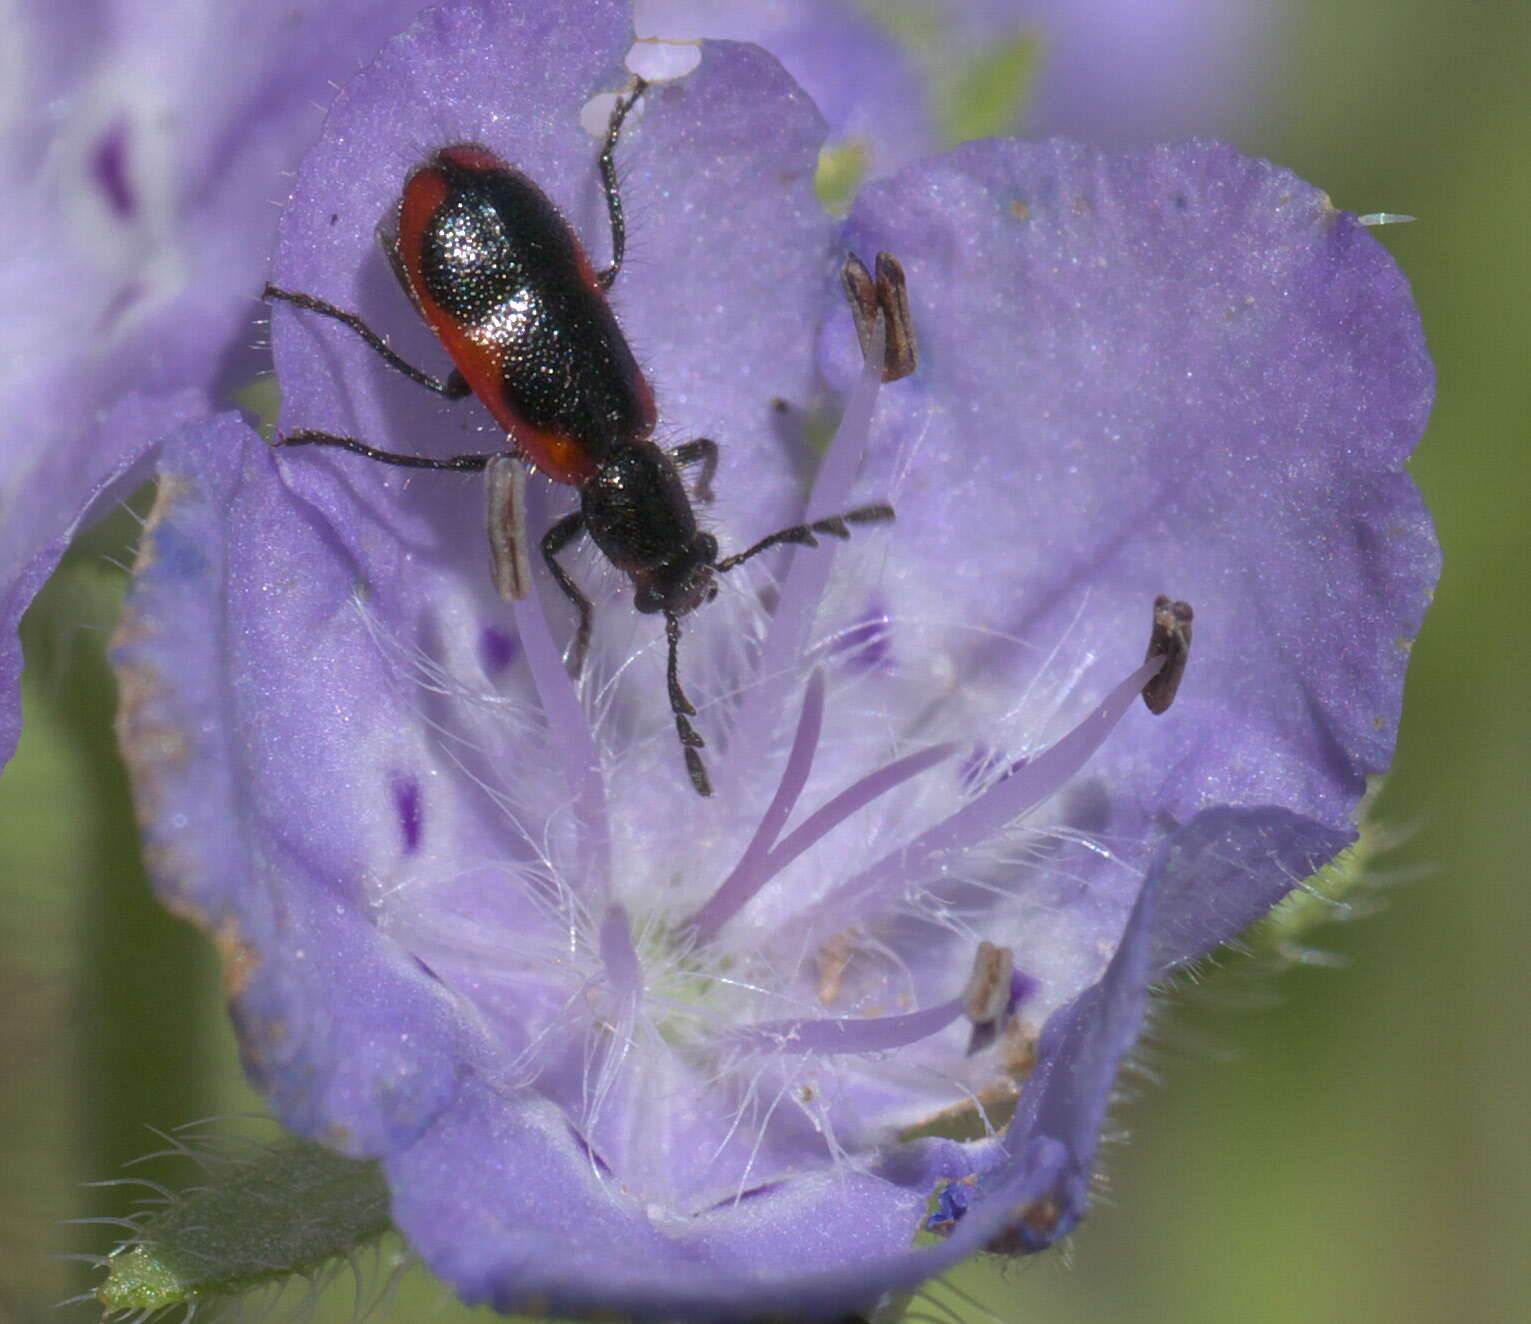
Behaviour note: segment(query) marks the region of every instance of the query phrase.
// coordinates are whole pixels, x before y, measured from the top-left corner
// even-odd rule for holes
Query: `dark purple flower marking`
[[[97,181],[105,195],[109,207],[123,220],[130,220],[138,209],[138,201],[128,176],[127,155],[129,150],[127,125],[121,121],[107,128],[99,140],[92,159],[92,165]]]
[[[493,676],[505,670],[515,660],[517,647],[514,636],[501,629],[490,626],[486,626],[481,637],[481,657],[486,674]]]
[[[423,827],[422,793],[418,779],[396,773],[392,780],[393,791],[403,846],[406,854],[412,854],[419,849]]]
[[[866,195],[843,231],[820,212],[810,186],[823,121],[772,59],[722,42],[687,79],[648,93],[620,150],[633,239],[615,305],[655,385],[666,435],[719,437],[724,458],[706,519],[729,551],[796,514],[804,462],[771,402],[810,403],[822,374],[843,389],[846,415],[807,501],[814,515],[888,496],[898,524],[756,566],[686,623],[685,665],[719,794],[700,803],[681,770],[663,697],[664,645],[596,556],[574,567],[599,598],[594,648],[577,690],[559,658],[572,622],[556,595],[504,607],[488,582],[475,480],[384,469],[343,453],[271,452],[232,417],[176,435],[116,657],[127,697],[124,734],[160,887],[220,937],[250,1070],[290,1126],[384,1161],[404,1235],[462,1295],[506,1308],[694,1319],[830,1318],[918,1282],[977,1249],[1046,1246],[1081,1217],[1112,1080],[1138,1033],[1151,979],[1225,940],[1346,843],[1365,776],[1387,765],[1405,656],[1435,575],[1435,543],[1402,463],[1425,421],[1431,377],[1406,285],[1375,240],[1294,176],[1208,143],[1114,155],[1058,144],[981,143],[915,166]],[[551,9],[455,4],[425,16],[340,95],[285,214],[274,279],[360,311],[414,361],[441,362],[371,241],[407,170],[433,146],[479,140],[535,175],[603,260],[605,240],[583,103],[621,84],[628,20],[617,3]],[[340,328],[282,309],[276,324],[285,427],[328,427],[395,450],[442,455],[487,448],[476,406],[423,399]],[[920,372],[883,390],[862,367],[834,274],[846,248],[903,259],[922,345]],[[1160,592],[1195,604],[1196,648],[1173,709],[1156,719],[1141,704],[1143,635]],[[932,1195],[952,1187],[946,1240],[913,1249]],[[968,1144],[928,1138],[933,1121],[958,1114],[988,1133]],[[532,483],[533,528],[567,508],[567,493]],[[876,620],[876,665],[850,646]]]

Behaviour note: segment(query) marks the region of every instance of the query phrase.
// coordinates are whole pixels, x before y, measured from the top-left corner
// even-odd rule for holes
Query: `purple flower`
[[[796,518],[814,459],[804,434],[830,383],[846,411],[808,499],[814,515],[888,498],[898,522],[742,568],[685,624],[681,662],[718,793],[700,801],[685,777],[665,699],[663,630],[628,606],[630,587],[593,553],[572,564],[598,602],[591,658],[577,687],[561,665],[573,615],[549,584],[511,610],[492,595],[475,478],[390,469],[341,452],[268,450],[236,416],[184,426],[165,446],[158,501],[116,651],[127,752],[158,886],[220,941],[248,1068],[289,1127],[385,1164],[400,1230],[464,1298],[510,1308],[707,1320],[834,1316],[921,1281],[982,1246],[1035,1250],[1079,1220],[1111,1085],[1155,979],[1233,935],[1344,846],[1366,777],[1388,766],[1405,662],[1438,566],[1429,521],[1402,464],[1425,422],[1432,378],[1406,282],[1356,219],[1286,172],[1208,143],[1108,154],[1062,143],[981,142],[917,164],[867,192],[842,228],[812,194],[823,119],[776,62],[753,47],[716,43],[688,78],[647,92],[618,151],[632,239],[613,302],[658,395],[664,440],[716,436],[723,459],[705,519],[729,552]],[[482,141],[539,180],[603,262],[608,245],[584,102],[621,85],[627,13],[596,0],[577,6],[450,5],[424,16],[340,94],[285,211],[272,279],[362,313],[411,362],[442,363],[372,239],[408,171],[434,146]],[[284,430],[322,427],[398,451],[441,456],[500,447],[478,408],[419,392],[338,325],[286,307],[273,317]],[[835,275],[845,250],[895,252],[907,268],[923,366],[882,390],[861,365]],[[1195,604],[1197,637],[1179,699],[1159,718],[1138,703],[1152,602],[1162,592]],[[534,531],[569,507],[568,491],[532,483]],[[980,1140],[937,1139],[941,1122],[964,1122]],[[914,1247],[931,1215],[948,1236]]]

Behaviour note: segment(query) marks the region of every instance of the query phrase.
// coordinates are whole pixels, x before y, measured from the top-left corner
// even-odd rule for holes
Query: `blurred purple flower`
[[[1234,135],[1246,126],[1277,55],[1272,36],[1279,7],[1271,0],[1169,0],[1149,6],[1138,0],[930,0],[923,4],[885,4],[877,0],[634,0],[638,36],[670,41],[718,38],[755,42],[775,54],[825,113],[834,140],[862,144],[870,178],[884,175],[940,146],[942,89],[1001,55],[997,69],[1015,85],[998,103],[1014,105],[1009,131],[1031,135],[1067,134],[1100,144],[1144,143],[1193,134]],[[1020,57],[1017,42],[1034,50],[1035,63]]]
[[[842,228],[813,199],[822,118],[776,63],[752,47],[715,44],[691,76],[645,96],[619,152],[633,241],[614,302],[657,391],[666,437],[718,436],[724,456],[708,518],[727,551],[793,518],[810,458],[799,423],[826,379],[849,394],[845,423],[816,480],[811,510],[892,498],[898,524],[743,572],[687,624],[683,662],[719,794],[700,802],[684,777],[664,701],[662,640],[595,555],[574,568],[601,597],[591,661],[576,692],[558,657],[570,614],[557,596],[504,609],[487,583],[476,480],[387,469],[344,454],[271,452],[234,416],[174,436],[117,650],[126,748],[158,886],[219,938],[249,1070],[290,1127],[386,1164],[399,1228],[465,1299],[557,1313],[600,1309],[653,1318],[830,1317],[916,1283],[983,1245],[1032,1250],[1066,1232],[1082,1214],[1104,1109],[1154,979],[1230,937],[1346,844],[1366,776],[1388,766],[1407,652],[1437,571],[1430,523],[1401,465],[1425,423],[1432,378],[1406,282],[1357,220],[1291,175],[1211,143],[1110,154],[1062,144],[974,143],[870,189]],[[550,10],[457,3],[409,30],[339,96],[284,215],[274,279],[361,312],[415,362],[441,362],[372,241],[408,169],[433,145],[482,140],[539,179],[603,260],[607,242],[583,103],[621,82],[625,10],[594,1]],[[281,308],[275,338],[285,427],[332,428],[395,450],[443,455],[497,446],[476,407],[425,397],[335,324]],[[918,374],[875,394],[832,277],[846,248],[904,259],[924,358]],[[1162,719],[1137,705],[1150,602],[1165,590],[1196,605],[1198,638],[1180,700]],[[983,940],[1015,953],[1017,1007],[993,1045],[973,1053],[963,994]],[[568,493],[533,484],[534,528],[567,506]],[[985,1139],[932,1139],[941,1119],[966,1119]],[[946,1239],[913,1249],[933,1196]]]
[[[952,44],[978,49],[1018,33],[1033,34],[1041,49],[1038,86],[1022,127],[1029,134],[1065,134],[1104,144],[1128,144],[1206,133],[1233,136],[1247,126],[1278,57],[1277,24],[1285,8],[1278,0],[1134,0],[949,0],[939,6]],[[880,0],[868,0],[874,13]]]

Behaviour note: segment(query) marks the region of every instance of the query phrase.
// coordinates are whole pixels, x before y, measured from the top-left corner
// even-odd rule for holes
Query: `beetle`
[[[510,450],[437,459],[383,451],[351,437],[304,429],[280,437],[278,445],[333,445],[379,462],[420,469],[487,473],[492,567],[497,587],[507,599],[525,595],[527,580],[519,504],[526,468],[578,489],[580,506],[548,528],[540,544],[548,570],[579,616],[568,663],[575,676],[582,670],[591,634],[592,605],[558,558],[583,533],[633,582],[635,610],[666,618],[668,697],[691,783],[700,795],[713,793],[700,750],[705,746],[677,673],[680,620],[717,594],[717,576],[782,543],[817,545],[817,534],[848,538],[851,525],[892,519],[892,507],[879,503],[777,530],[741,552],[720,559],[717,539],[700,528],[679,470],[700,463],[699,499],[708,499],[719,452],[713,439],[698,438],[666,451],[652,439],[658,418],[654,397],[606,298],[624,263],[626,232],[614,157],[624,120],[647,85],[638,78],[614,106],[598,161],[611,234],[611,265],[597,272],[574,230],[534,180],[477,143],[438,148],[406,178],[390,231],[379,228],[384,250],[404,291],[450,355],[455,368],[443,380],[408,363],[359,317],[313,295],[266,285],[263,296],[336,320],[356,333],[396,371],[448,400],[476,396],[510,440]]]

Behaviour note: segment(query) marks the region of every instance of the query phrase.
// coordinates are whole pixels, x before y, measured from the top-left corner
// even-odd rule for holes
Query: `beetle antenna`
[[[666,634],[668,646],[667,678],[670,703],[690,779],[699,795],[712,796],[712,786],[699,750],[705,746],[705,742],[689,720],[697,711],[682,690],[678,673],[678,645],[680,637],[680,621],[678,616],[670,612],[665,612]]]
[[[839,515],[787,527],[769,535],[744,551],[723,559],[713,568],[720,573],[726,573],[771,547],[783,544],[818,546],[817,533],[848,540],[850,533],[849,525],[888,521],[894,518],[894,509],[886,503],[878,503],[849,511]]]

